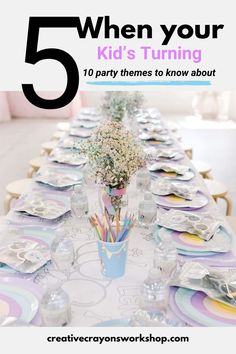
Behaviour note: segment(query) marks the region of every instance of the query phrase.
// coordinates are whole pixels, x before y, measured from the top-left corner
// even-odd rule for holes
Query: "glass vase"
[[[98,193],[99,193],[99,204],[101,212],[104,216],[105,212],[109,219],[112,223],[116,218],[117,217],[119,221],[123,220],[125,217],[125,215],[128,211],[128,197],[126,188],[112,188],[108,186],[100,186]]]

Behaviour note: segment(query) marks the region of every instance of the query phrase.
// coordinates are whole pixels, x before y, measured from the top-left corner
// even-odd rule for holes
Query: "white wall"
[[[177,114],[180,113],[190,114],[193,112],[192,107],[192,100],[195,92],[186,91],[175,89],[161,89],[159,90],[144,92],[143,93],[145,97],[145,105],[151,107],[157,107],[163,113]],[[82,92],[82,97],[83,105],[90,106],[99,106],[104,93],[100,92],[90,92]]]
[[[10,115],[14,117],[45,117],[68,118],[72,115],[77,114],[82,103],[83,106],[100,106],[104,92],[86,91],[79,92],[74,100],[67,106],[57,110],[43,110],[36,107],[29,103],[22,92],[13,92],[15,91],[6,93],[2,92],[0,98],[4,97],[4,101],[0,99],[0,114],[3,110],[4,112],[2,120],[10,119]],[[179,116],[192,115],[193,113],[192,102],[196,92],[192,89],[187,89],[183,87],[175,88],[167,87],[163,87],[158,89],[143,92],[145,99],[145,105],[149,107],[157,107],[163,115],[168,115],[175,114]],[[223,96],[226,110],[228,113],[229,118],[236,121],[236,91],[225,91]],[[45,92],[46,98],[53,98],[54,96],[58,96],[58,93],[52,92]],[[9,111],[7,114],[3,103],[8,100]]]
[[[229,107],[229,118],[236,121],[236,91],[232,91],[231,94],[230,102]]]
[[[195,91],[183,88],[163,88],[159,89],[155,89],[155,91],[147,91],[143,92],[144,96],[145,96],[146,106],[158,107],[162,114],[166,114],[189,115],[193,114],[192,102],[194,97],[196,93]],[[103,93],[101,92],[91,92],[82,92],[82,99],[83,105],[88,106],[100,106]],[[236,91],[232,91],[230,92],[226,92],[225,97],[226,105],[228,108],[229,119],[236,120]]]

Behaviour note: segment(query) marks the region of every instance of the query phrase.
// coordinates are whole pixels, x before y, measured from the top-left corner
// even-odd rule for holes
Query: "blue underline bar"
[[[88,85],[107,86],[211,86],[211,81],[207,80],[200,81],[196,80],[180,80],[176,81],[88,81],[87,83]]]

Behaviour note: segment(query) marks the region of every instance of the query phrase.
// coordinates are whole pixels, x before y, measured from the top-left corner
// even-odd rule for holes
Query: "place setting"
[[[142,127],[140,129],[140,133],[155,133],[161,135],[168,135],[168,130],[165,128],[163,126],[150,123],[146,124]]]
[[[10,227],[5,225],[0,231],[1,240],[0,255],[0,326],[41,326],[41,320],[39,311],[40,301],[45,290],[40,286],[35,284],[34,279],[38,271],[49,263],[51,258],[50,249],[52,242],[55,236],[53,231],[49,228],[36,226],[32,227],[21,225],[19,226],[10,225]]]
[[[52,237],[43,239],[40,237],[34,236],[28,236],[20,235],[12,240],[5,239],[0,249],[0,264],[9,267],[16,272],[20,272],[24,274],[31,274],[35,272],[45,265],[50,259],[50,244],[52,240]]]
[[[162,160],[171,161],[176,161],[180,160],[184,158],[184,154],[180,151],[178,149],[170,148],[161,148],[163,149],[152,147],[146,147],[148,148],[144,148],[144,151],[147,156],[147,160],[150,161],[164,161]]]
[[[17,201],[15,207],[14,205],[13,211],[19,215],[25,216],[36,217],[50,221],[51,220],[56,220],[70,211],[70,199],[64,195],[57,195],[48,191],[46,194],[38,192],[31,193],[30,195],[26,195]]]
[[[91,137],[92,134],[91,129],[87,129],[78,127],[71,127],[70,131],[69,132],[69,136],[83,138],[83,139]]]
[[[80,120],[82,120],[94,122],[99,122],[101,119],[101,114],[93,107],[83,107],[79,115],[75,117],[75,121]]]
[[[162,124],[160,112],[158,112],[155,108],[153,109],[146,108],[148,109],[139,109],[135,116],[136,119],[138,123],[142,124],[146,124],[150,123],[155,124]]]
[[[197,261],[208,266],[219,267],[236,267],[236,258],[232,251],[232,244],[233,236],[232,231],[225,222],[224,219],[217,214],[210,214],[209,212],[185,211],[173,209],[160,213],[158,223],[154,232],[154,238],[159,242],[162,240],[169,239],[177,249],[179,264],[183,264],[190,261]]]
[[[188,181],[194,178],[195,174],[193,170],[188,166],[175,163],[165,162],[157,162],[155,163],[150,165],[149,163],[148,169],[151,174],[151,176],[156,178],[161,177],[172,180]]]
[[[72,151],[65,151],[61,149],[55,149],[51,155],[50,154],[49,160],[52,162],[74,166],[82,166],[86,164],[86,158],[83,157],[79,154]]]
[[[99,123],[98,121],[94,121],[82,119],[78,119],[76,120],[71,124],[71,128],[74,129],[82,128],[89,129],[93,129],[97,127]]]
[[[66,136],[66,137],[60,140],[58,146],[61,150],[62,149],[79,150],[79,146],[81,141],[81,138],[72,136]]]
[[[166,180],[164,178],[160,178],[153,182],[151,189],[153,196],[153,198],[157,205],[162,207],[167,208],[190,210],[198,209],[203,207],[207,205],[209,201],[208,197],[207,197],[203,191],[194,185],[191,185],[181,182]]]
[[[42,288],[29,280],[21,279],[17,277],[11,276],[0,275],[0,326],[31,326],[29,325],[39,326],[41,323],[39,312],[39,306],[43,293]]]
[[[180,211],[178,210],[170,210],[160,215],[154,237],[161,240],[168,236],[171,239],[177,250],[180,255],[196,257],[207,257],[230,252],[232,245],[232,235],[225,225],[224,221],[205,212],[201,213]]]
[[[228,269],[219,269],[208,267],[197,262],[186,262],[180,269],[176,271],[169,284],[171,285],[169,302],[171,310],[184,322],[191,326],[209,326],[213,327],[236,326],[236,272]]]
[[[149,145],[172,145],[173,143],[173,139],[169,136],[156,133],[148,132],[149,133],[144,132],[139,135],[139,139],[144,142],[145,142]]]
[[[20,224],[16,225],[13,223],[9,224],[5,224],[0,227],[0,235],[1,245],[0,249],[1,255],[6,259],[1,258],[0,264],[1,262],[0,271],[5,271],[9,267],[16,270],[19,276],[19,271],[23,273],[32,273],[36,270],[42,267],[48,260],[48,251],[54,238],[54,231],[52,228],[40,225],[31,226]],[[21,261],[25,258],[25,265],[24,262],[15,265],[15,260],[18,256]],[[22,267],[23,264],[24,271],[19,269],[18,267]],[[40,254],[42,246],[42,257]],[[10,257],[7,256],[9,252]],[[24,257],[26,253],[28,255]]]
[[[69,188],[82,183],[83,174],[81,172],[71,173],[54,169],[47,170],[45,169],[46,170],[41,170],[35,175],[34,180],[39,183],[41,183],[50,187],[55,188],[62,189]]]

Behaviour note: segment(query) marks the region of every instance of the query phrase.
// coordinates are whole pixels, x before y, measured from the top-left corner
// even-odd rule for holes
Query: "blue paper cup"
[[[127,257],[128,243],[128,239],[121,242],[113,242],[115,243],[100,241],[102,240],[98,240],[98,252],[100,259],[101,263],[102,273],[105,276],[112,279],[120,277],[124,275],[125,271]]]

